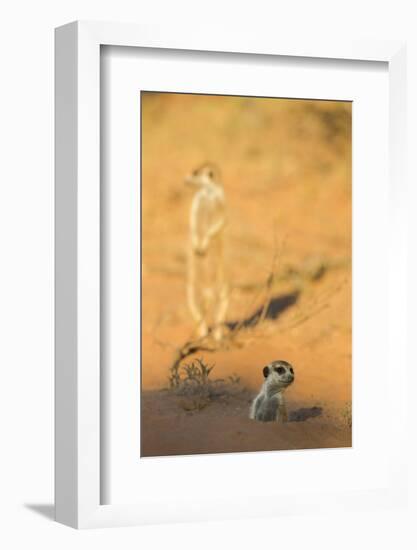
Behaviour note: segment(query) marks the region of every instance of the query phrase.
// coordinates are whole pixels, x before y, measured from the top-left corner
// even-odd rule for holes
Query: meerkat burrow
[[[278,360],[272,362],[263,368],[263,375],[265,379],[260,391],[252,403],[249,415],[251,419],[264,422],[272,421],[281,422],[286,422],[288,418],[284,394],[285,390],[293,383],[295,378],[293,366],[287,362],[282,360]]]

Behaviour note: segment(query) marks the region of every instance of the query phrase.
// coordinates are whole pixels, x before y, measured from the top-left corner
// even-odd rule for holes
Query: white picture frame
[[[404,186],[405,116],[405,45],[400,42],[375,41],[305,42],[289,42],[266,34],[248,37],[245,33],[216,32],[215,38],[209,30],[197,29],[186,36],[168,28],[151,28],[124,24],[75,22],[56,29],[56,353],[56,490],[55,501],[57,521],[78,528],[130,525],[162,521],[151,505],[146,512],[133,504],[101,505],[100,446],[101,419],[100,383],[100,47],[104,45],[236,53],[387,62],[389,71],[390,183],[392,222],[392,275],[401,287],[405,279],[405,253],[393,244],[404,241],[405,229],[403,217],[405,210]],[[357,494],[295,494],[287,498],[285,509],[279,506],[271,507],[269,513],[304,512],[314,501],[316,509],[396,505],[404,500],[406,488],[404,443],[400,426],[405,417],[405,395],[406,351],[401,329],[405,323],[405,299],[401,293],[399,299],[390,302],[390,315],[399,320],[399,328],[392,337],[398,362],[396,398],[402,404],[398,409],[395,448],[390,456],[390,473],[385,490],[362,491]],[[244,507],[229,508],[213,507],[208,503],[206,509],[192,515],[193,519],[239,517],[252,514]],[[175,511],[175,504],[167,503],[163,517],[171,521],[187,519]]]

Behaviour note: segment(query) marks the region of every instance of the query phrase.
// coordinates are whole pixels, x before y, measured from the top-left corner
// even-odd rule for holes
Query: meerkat
[[[205,337],[211,329],[216,340],[222,340],[223,327],[228,305],[228,290],[225,272],[224,245],[224,230],[226,222],[226,216],[225,195],[218,168],[212,164],[208,163],[196,169],[185,178],[185,183],[195,190],[190,211],[190,236],[188,248],[188,262],[187,295],[188,303],[191,314],[197,326],[197,333],[199,337]]]
[[[266,422],[271,421],[282,422],[286,422],[288,418],[284,394],[286,388],[294,382],[294,370],[291,364],[282,360],[278,360],[272,362],[263,368],[263,373],[265,380],[259,393],[253,401],[251,405],[250,414],[250,418],[254,420]]]

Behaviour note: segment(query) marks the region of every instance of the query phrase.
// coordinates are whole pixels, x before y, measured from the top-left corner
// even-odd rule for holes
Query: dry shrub
[[[209,377],[215,365],[208,365],[202,358],[198,358],[193,361],[182,366],[178,363],[171,366],[169,377],[169,387],[176,395],[180,397],[179,402],[180,407],[187,411],[200,410],[204,408],[212,401],[221,397],[231,395],[240,390],[240,377],[233,375],[225,379],[214,379]]]

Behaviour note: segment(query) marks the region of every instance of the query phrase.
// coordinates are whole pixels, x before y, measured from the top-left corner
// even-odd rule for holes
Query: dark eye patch
[[[275,368],[276,372],[281,375],[285,373],[285,368],[281,366]]]
[[[291,369],[289,369],[292,374],[294,373],[294,371],[292,367],[289,368]]]

